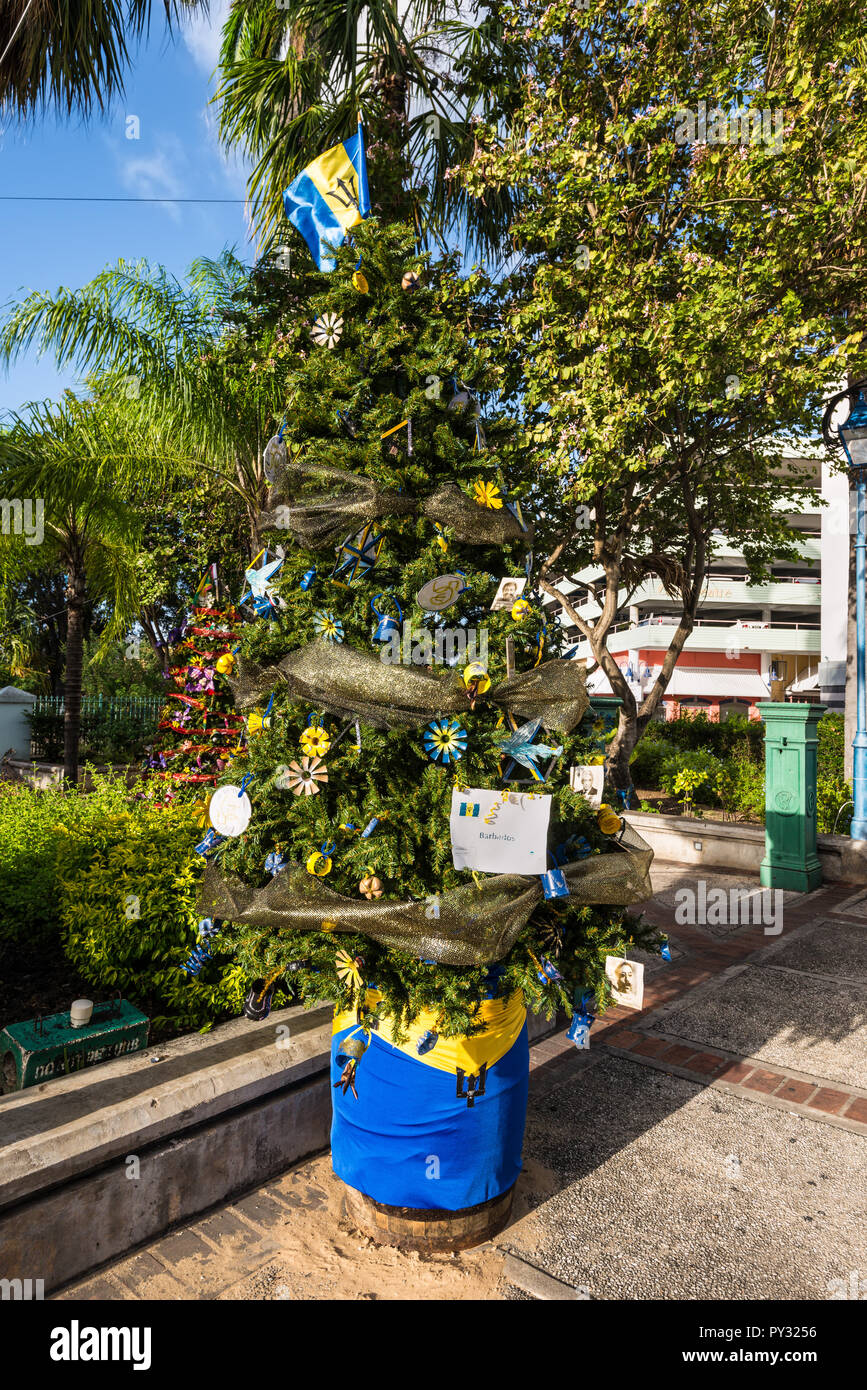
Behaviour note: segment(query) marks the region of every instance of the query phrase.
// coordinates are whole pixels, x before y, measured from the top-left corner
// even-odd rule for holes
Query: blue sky
[[[131,198],[160,197],[244,198],[245,170],[237,160],[227,160],[215,137],[215,108],[207,106],[213,91],[220,30],[229,0],[212,0],[210,20],[199,19],[187,24],[175,40],[167,39],[156,6],[150,39],[136,50],[125,81],[126,91],[104,118],[63,123],[50,116],[22,125],[11,123],[0,132],[0,193]],[[33,289],[78,288],[119,257],[161,263],[180,278],[196,255],[216,256],[226,245],[235,245],[244,259],[253,254],[242,201],[232,204],[179,205],[170,203],[0,202],[0,305]],[[29,400],[55,399],[65,385],[75,386],[74,371],[59,373],[52,358],[37,359],[33,352],[0,373],[0,418]],[[139,139],[127,139],[130,115],[139,118]]]

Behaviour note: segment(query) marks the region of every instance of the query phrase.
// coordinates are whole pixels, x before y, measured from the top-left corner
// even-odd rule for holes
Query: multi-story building
[[[736,711],[758,717],[755,701],[770,698],[770,680],[783,679],[786,699],[819,701],[842,709],[845,677],[848,571],[848,485],[845,475],[833,474],[817,460],[801,460],[806,476],[820,486],[829,508],[788,513],[789,522],[800,534],[798,559],[774,564],[771,582],[751,585],[742,553],[719,534],[695,627],[687,640],[667,689],[660,717],[674,718],[682,709],[704,709],[714,720]],[[623,591],[623,605],[608,639],[608,648],[639,699],[654,682],[678,624],[678,602],[669,597],[659,579],[649,579],[630,595]],[[592,595],[592,585],[603,579],[602,572],[589,568],[560,586],[582,617],[594,618],[601,610]],[[588,677],[588,691],[598,695],[613,695],[609,682],[598,667]],[[563,653],[594,664],[588,641],[581,638]],[[576,631],[561,612],[568,640]]]

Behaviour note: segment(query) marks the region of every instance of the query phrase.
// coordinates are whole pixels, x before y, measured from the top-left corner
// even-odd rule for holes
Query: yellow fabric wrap
[[[415,1060],[453,1074],[459,1070],[475,1075],[483,1064],[490,1068],[511,1049],[521,1032],[526,1018],[526,1012],[521,991],[516,991],[510,998],[481,1001],[477,1015],[487,1025],[484,1032],[468,1037],[439,1038],[434,1048],[420,1056],[416,1049],[419,1039],[428,1031],[436,1031],[436,1015],[432,1012],[422,1012],[408,1028],[406,1042],[394,1043],[390,1021],[385,1018],[376,1030],[376,1036]],[[358,1023],[356,1009],[335,1013],[333,1028],[334,1035]],[[374,1010],[382,997],[379,991],[368,989],[366,993],[366,1007]]]

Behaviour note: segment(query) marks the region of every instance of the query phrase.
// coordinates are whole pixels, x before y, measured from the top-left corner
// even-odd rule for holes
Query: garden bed
[[[634,786],[639,789],[632,801],[643,811],[761,827],[764,823],[765,797],[764,774],[764,724],[734,715],[723,722],[711,722],[704,713],[649,725],[632,756],[631,771]],[[851,800],[851,788],[844,777],[844,715],[828,712],[818,722],[817,830],[825,834],[847,833],[852,814],[845,804]]]
[[[640,809],[643,813],[696,818],[730,824],[738,823],[760,826],[764,823],[760,818],[748,812],[742,814],[716,806],[693,803],[687,812],[682,803],[670,794],[656,789],[646,789],[636,788],[631,803],[634,809]]]

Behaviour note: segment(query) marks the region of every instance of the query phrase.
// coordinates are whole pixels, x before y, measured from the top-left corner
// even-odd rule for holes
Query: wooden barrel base
[[[483,1243],[497,1234],[507,1225],[511,1212],[514,1187],[489,1201],[455,1211],[436,1209],[427,1210],[393,1206],[377,1202],[355,1189],[345,1186],[345,1215],[355,1227],[378,1243],[393,1245],[426,1253],[463,1250]]]

